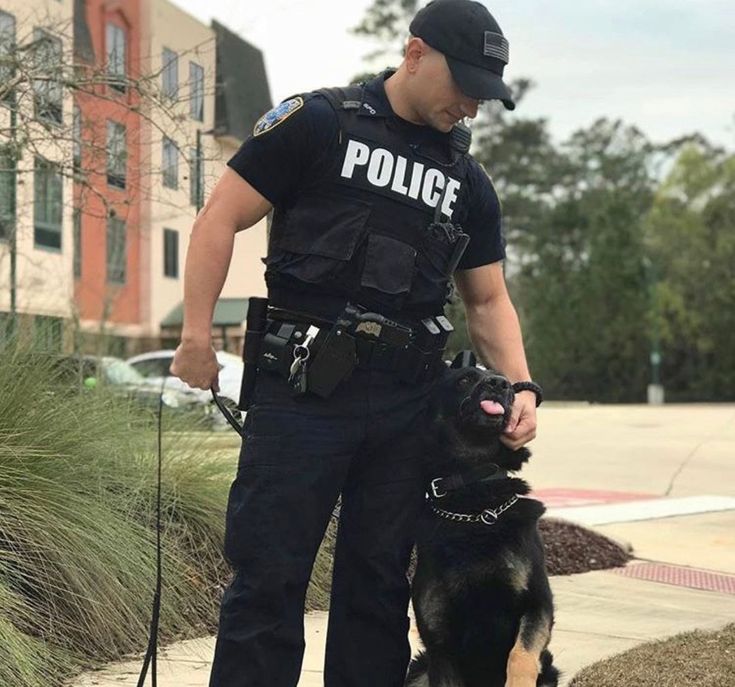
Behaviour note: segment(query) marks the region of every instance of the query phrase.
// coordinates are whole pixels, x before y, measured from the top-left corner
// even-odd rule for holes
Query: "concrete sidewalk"
[[[580,498],[592,498],[601,489],[623,493],[621,504],[634,496],[668,498],[703,495],[735,497],[732,466],[735,455],[735,405],[632,406],[543,405],[539,414],[539,437],[531,446],[534,456],[523,476],[539,491],[562,488],[579,491]],[[715,629],[735,620],[735,594],[632,578],[606,571],[552,578],[557,614],[551,646],[565,683],[583,666],[645,642],[692,629]],[[701,569],[719,572],[718,581],[729,584],[735,580],[735,509],[653,519],[613,522],[592,527],[604,534],[630,543],[637,558],[677,566],[682,579],[704,575]],[[179,643],[162,650],[159,661],[159,687],[206,687],[214,640],[208,638]],[[321,687],[326,613],[313,613],[304,618],[307,646],[299,687]],[[75,687],[135,687],[141,662],[135,660],[82,676],[71,683]],[[410,638],[415,648],[420,642],[413,629]]]
[[[562,686],[582,667],[645,642],[692,629],[715,629],[735,619],[735,595],[721,594],[626,578],[607,572],[592,572],[579,575],[552,578],[557,613],[551,648],[555,656],[555,663],[563,672]],[[214,644],[214,637],[178,643],[162,651],[159,659],[158,684],[162,687],[206,687]],[[327,613],[309,613],[304,620],[307,646],[299,687],[322,687],[322,665],[327,622]],[[141,661],[113,665],[101,672],[87,674],[75,682],[76,687],[135,687]],[[412,630],[411,641],[415,649],[419,646],[418,635]]]

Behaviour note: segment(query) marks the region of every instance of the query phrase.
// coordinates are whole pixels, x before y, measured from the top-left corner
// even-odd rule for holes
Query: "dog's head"
[[[499,437],[509,421],[514,398],[514,393],[510,381],[499,373],[476,366],[474,355],[466,351],[457,355],[450,367],[443,372],[432,393],[428,408],[428,427],[430,452],[438,455],[451,456],[454,460],[463,463],[465,467],[477,467],[491,461],[506,469],[517,470],[530,454],[526,449],[511,451],[501,443]]]

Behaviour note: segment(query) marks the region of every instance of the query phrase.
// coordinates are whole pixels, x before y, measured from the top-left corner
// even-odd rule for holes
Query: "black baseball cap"
[[[465,95],[479,100],[500,99],[508,110],[516,108],[511,92],[502,79],[504,68],[509,62],[509,45],[498,24],[485,6],[472,0],[433,0],[416,14],[409,27],[410,34],[421,38],[429,45],[444,54],[454,80]]]

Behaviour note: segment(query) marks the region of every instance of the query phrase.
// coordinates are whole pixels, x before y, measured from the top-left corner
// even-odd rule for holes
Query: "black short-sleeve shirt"
[[[321,173],[338,154],[338,140],[339,124],[336,114],[325,98],[318,96],[303,99],[303,105],[294,99],[291,107],[282,108],[280,117],[273,117],[275,123],[265,131],[246,140],[234,156],[228,161],[228,165],[249,183],[274,206],[290,206],[295,202],[300,188]],[[500,203],[491,181],[480,165],[473,160],[462,193],[467,194],[464,201],[469,209],[461,228],[470,236],[470,241],[457,269],[469,269],[502,260],[505,256]],[[441,135],[430,127],[416,125],[400,119],[407,136],[418,138]],[[374,98],[385,107],[390,108],[383,84],[383,77],[379,76],[365,86]]]

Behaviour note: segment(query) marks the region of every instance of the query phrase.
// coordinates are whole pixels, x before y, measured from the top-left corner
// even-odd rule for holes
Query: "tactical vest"
[[[340,89],[323,89],[303,97],[326,97],[339,120],[338,156],[325,167],[330,171],[301,188],[293,206],[275,208],[271,228],[266,277],[272,304],[313,313],[313,296],[350,301],[392,317],[418,318],[441,313],[446,302],[455,246],[446,238],[426,230],[437,217],[460,225],[468,209],[460,207],[460,196],[469,170],[469,155],[450,146],[450,136],[437,136],[428,144],[409,144],[399,132],[404,124],[393,117],[382,116],[363,99],[363,86]]]

